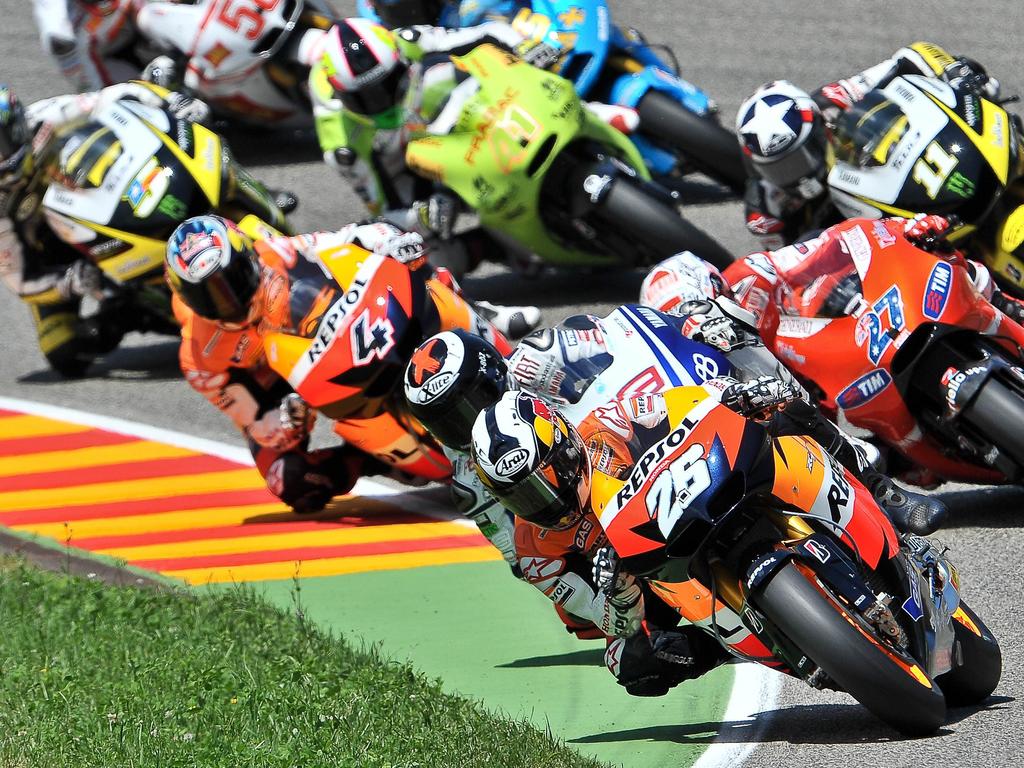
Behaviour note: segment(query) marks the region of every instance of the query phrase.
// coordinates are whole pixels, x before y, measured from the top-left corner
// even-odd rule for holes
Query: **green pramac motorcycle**
[[[416,173],[451,189],[478,215],[481,226],[510,238],[551,264],[561,266],[644,266],[688,249],[721,269],[734,260],[721,244],[679,215],[671,193],[652,182],[641,155],[625,134],[603,122],[582,103],[571,81],[535,67],[489,43],[452,60],[455,66],[472,76],[454,88],[444,109],[427,129],[431,133],[411,141],[406,150],[407,165]]]

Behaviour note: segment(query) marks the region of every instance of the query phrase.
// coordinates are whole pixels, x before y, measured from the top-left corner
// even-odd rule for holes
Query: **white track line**
[[[738,768],[758,746],[759,733],[764,729],[765,714],[775,709],[782,682],[782,675],[760,665],[752,663],[742,663],[735,666],[735,678],[729,701],[723,719],[725,727],[731,729],[728,741],[712,743],[691,768]],[[749,726],[745,728],[740,724],[748,720]]]
[[[756,664],[744,663],[735,667],[735,679],[724,717],[727,727],[737,728],[736,723],[753,718],[750,723],[750,738],[740,743],[718,742],[711,744],[692,768],[737,768],[756,747],[756,736],[759,729],[758,716],[774,708],[781,685],[781,675]],[[246,448],[123,419],[99,415],[73,409],[14,398],[0,397],[0,408],[97,428],[202,452],[244,465],[253,465],[252,457]],[[362,478],[352,492],[365,497],[402,497],[407,492]],[[414,504],[400,498],[389,498],[396,506],[431,517],[452,518],[451,513],[435,506],[425,506],[422,499]],[[473,526],[471,521],[455,518],[455,522]]]

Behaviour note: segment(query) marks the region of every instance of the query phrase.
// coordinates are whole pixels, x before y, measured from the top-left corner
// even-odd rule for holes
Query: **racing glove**
[[[432,194],[427,200],[414,203],[413,208],[421,227],[428,233],[432,233],[445,242],[452,238],[453,230],[458,211],[458,200],[451,192],[440,191]]]
[[[802,398],[799,386],[792,382],[786,382],[772,376],[761,376],[750,381],[729,383],[725,377],[715,380],[728,384],[722,392],[721,399],[722,404],[743,416],[757,420],[767,420],[772,413],[788,403]]]
[[[548,43],[530,38],[525,40],[516,47],[515,52],[522,60],[537,68],[548,69],[558,62],[562,54],[559,48]]]
[[[592,573],[598,590],[597,606],[599,619],[596,623],[605,635],[623,638],[632,636],[640,630],[644,615],[644,601],[641,587],[636,578],[630,574],[621,571],[619,557],[609,545],[598,549],[594,556]]]
[[[69,299],[90,296],[98,298],[102,295],[101,282],[102,272],[92,263],[82,258],[73,263],[59,280],[56,287],[58,292],[63,299]]]
[[[998,80],[989,76],[983,66],[975,60],[965,57],[960,57],[944,68],[941,78],[953,88],[978,94],[990,100],[995,100],[999,98],[1000,90],[1000,84]]]
[[[708,300],[687,301],[677,309],[676,313],[687,318],[681,331],[685,337],[714,347],[724,352],[728,352],[740,341],[733,319],[724,314],[717,304]]]
[[[190,97],[180,92],[170,92],[166,98],[168,108],[176,119],[199,123],[204,123],[209,119],[211,111],[209,106],[203,101],[197,98]]]
[[[247,435],[260,446],[285,451],[294,448],[307,437],[316,416],[298,394],[292,393],[283,398],[278,408],[268,411],[260,418],[246,428]]]
[[[928,250],[933,241],[941,237],[952,225],[949,219],[938,215],[930,214],[918,214],[913,218],[905,220],[903,230],[905,238],[913,245]]]

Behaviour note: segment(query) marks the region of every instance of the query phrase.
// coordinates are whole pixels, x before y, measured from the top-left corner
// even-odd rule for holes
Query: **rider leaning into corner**
[[[768,345],[773,345],[781,314],[805,316],[834,316],[858,299],[846,289],[844,279],[855,276],[855,265],[848,253],[847,239],[861,233],[856,219],[826,229],[820,236],[773,251],[754,253],[730,265],[723,273],[729,287],[726,292],[756,319],[756,326]],[[950,229],[950,221],[940,216],[920,214],[913,219],[889,218],[879,220],[875,231],[891,237],[904,237],[915,245],[926,245]],[[1024,315],[1024,304],[998,291],[987,267],[954,253],[936,253],[936,257],[958,261],[966,268],[976,290],[1011,319],[1020,322]],[[906,476],[909,481],[922,486],[937,485],[939,480],[923,469],[916,469]],[[655,267],[651,274],[657,273],[659,267]]]
[[[750,171],[745,198],[747,228],[760,242],[765,250],[777,249],[842,218],[834,208],[826,182],[831,157],[842,142],[839,127],[842,116],[874,89],[886,86],[896,76],[911,74],[941,79],[956,88],[974,91],[988,99],[998,98],[1000,84],[976,62],[966,57],[954,57],[932,43],[918,42],[898,50],[892,57],[855,75],[823,86],[810,95],[786,80],[774,81],[761,86],[740,106],[737,116],[737,132]]]
[[[539,331],[524,339],[507,363],[483,342],[455,333],[442,333],[422,344],[406,371],[405,390],[412,412],[447,449],[454,468],[453,496],[460,510],[475,510],[497,522],[516,507],[503,504],[477,477],[468,454],[474,420],[506,391],[524,390],[537,394],[549,403],[565,404],[584,382],[579,379],[603,368],[617,352],[606,344],[601,317],[573,316],[556,328]],[[673,312],[665,317],[686,336],[726,351],[743,381],[717,378],[712,386],[717,397],[742,415],[762,417],[772,434],[809,434],[866,484],[899,528],[927,534],[939,526],[947,512],[941,502],[903,490],[869,466],[862,451],[807,401],[805,393],[784,368],[761,347],[771,363],[740,356],[748,345],[740,341],[753,335],[754,318],[728,299],[725,281],[713,268],[691,254],[681,254],[654,268],[645,282],[641,302]],[[577,525],[557,532],[536,525],[527,517],[515,520],[514,559],[524,578],[550,597],[568,630],[582,637],[616,636],[612,629],[632,625],[642,607],[632,579],[611,580],[598,590],[592,570],[596,557],[609,564],[614,554],[600,551],[605,543],[599,527],[584,516]],[[606,660],[620,683],[639,696],[662,692],[705,666],[664,667],[650,651],[659,643],[676,643],[674,634],[653,638],[631,634],[629,642],[617,644]],[[622,402],[623,422],[648,419],[651,402],[640,400]],[[718,650],[710,649],[708,658],[717,663]],[[648,606],[660,606],[648,596]],[[760,375],[774,369],[776,376]]]
[[[383,475],[409,482],[409,475],[381,458],[399,436],[378,421],[353,419],[335,423],[334,431],[347,442],[343,445],[310,451],[308,447],[315,414],[268,365],[263,348],[263,332],[279,323],[290,307],[289,274],[301,261],[319,264],[320,255],[349,243],[406,264],[411,269],[432,269],[427,263],[422,239],[416,233],[405,233],[388,223],[352,224],[336,232],[319,232],[291,237],[268,235],[252,239],[233,223],[214,215],[190,219],[178,227],[168,242],[167,274],[174,296],[174,311],[183,329],[179,360],[187,382],[233,421],[246,438],[257,467],[271,491],[298,512],[316,512],[335,496],[348,492],[360,476]],[[481,319],[473,325],[507,349],[507,344],[493,326]],[[457,292],[449,276],[433,271],[432,275]]]
[[[116,347],[123,333],[123,322],[102,310],[88,319],[78,317],[84,296],[101,297],[100,272],[82,253],[60,239],[47,222],[41,204],[52,173],[59,172],[62,183],[70,182],[74,173],[51,162],[61,148],[51,141],[56,130],[101,111],[119,99],[130,99],[172,112],[178,119],[202,121],[209,115],[205,103],[147,83],[133,82],[112,85],[100,91],[42,99],[24,108],[11,88],[0,84],[0,275],[9,288],[31,307],[41,350],[53,368],[66,376],[81,376],[94,358]]]
[[[78,90],[93,90],[138,77],[143,62],[136,60],[135,45],[140,40],[134,19],[146,0],[32,0],[35,19],[43,51],[52,57],[66,79]]]
[[[492,22],[471,28],[452,30],[426,26],[409,27],[393,32],[364,18],[344,19],[326,33],[313,50],[310,83],[316,129],[324,158],[349,182],[373,214],[383,216],[404,229],[422,234],[431,243],[432,259],[462,275],[498,246],[490,238],[452,238],[459,209],[457,196],[437,184],[414,174],[405,163],[405,149],[414,133],[430,133],[454,87],[467,76],[449,60],[487,42],[519,54],[529,62],[546,67],[557,53],[545,44],[527,40],[506,23]]]

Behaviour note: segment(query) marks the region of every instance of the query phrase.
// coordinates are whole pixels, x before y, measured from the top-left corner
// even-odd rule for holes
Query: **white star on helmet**
[[[762,100],[758,100],[754,106],[754,114],[740,127],[740,131],[745,137],[749,134],[756,135],[762,156],[768,156],[788,146],[798,135],[785,123],[784,116],[796,105],[792,99],[785,99],[773,105],[768,104]]]

